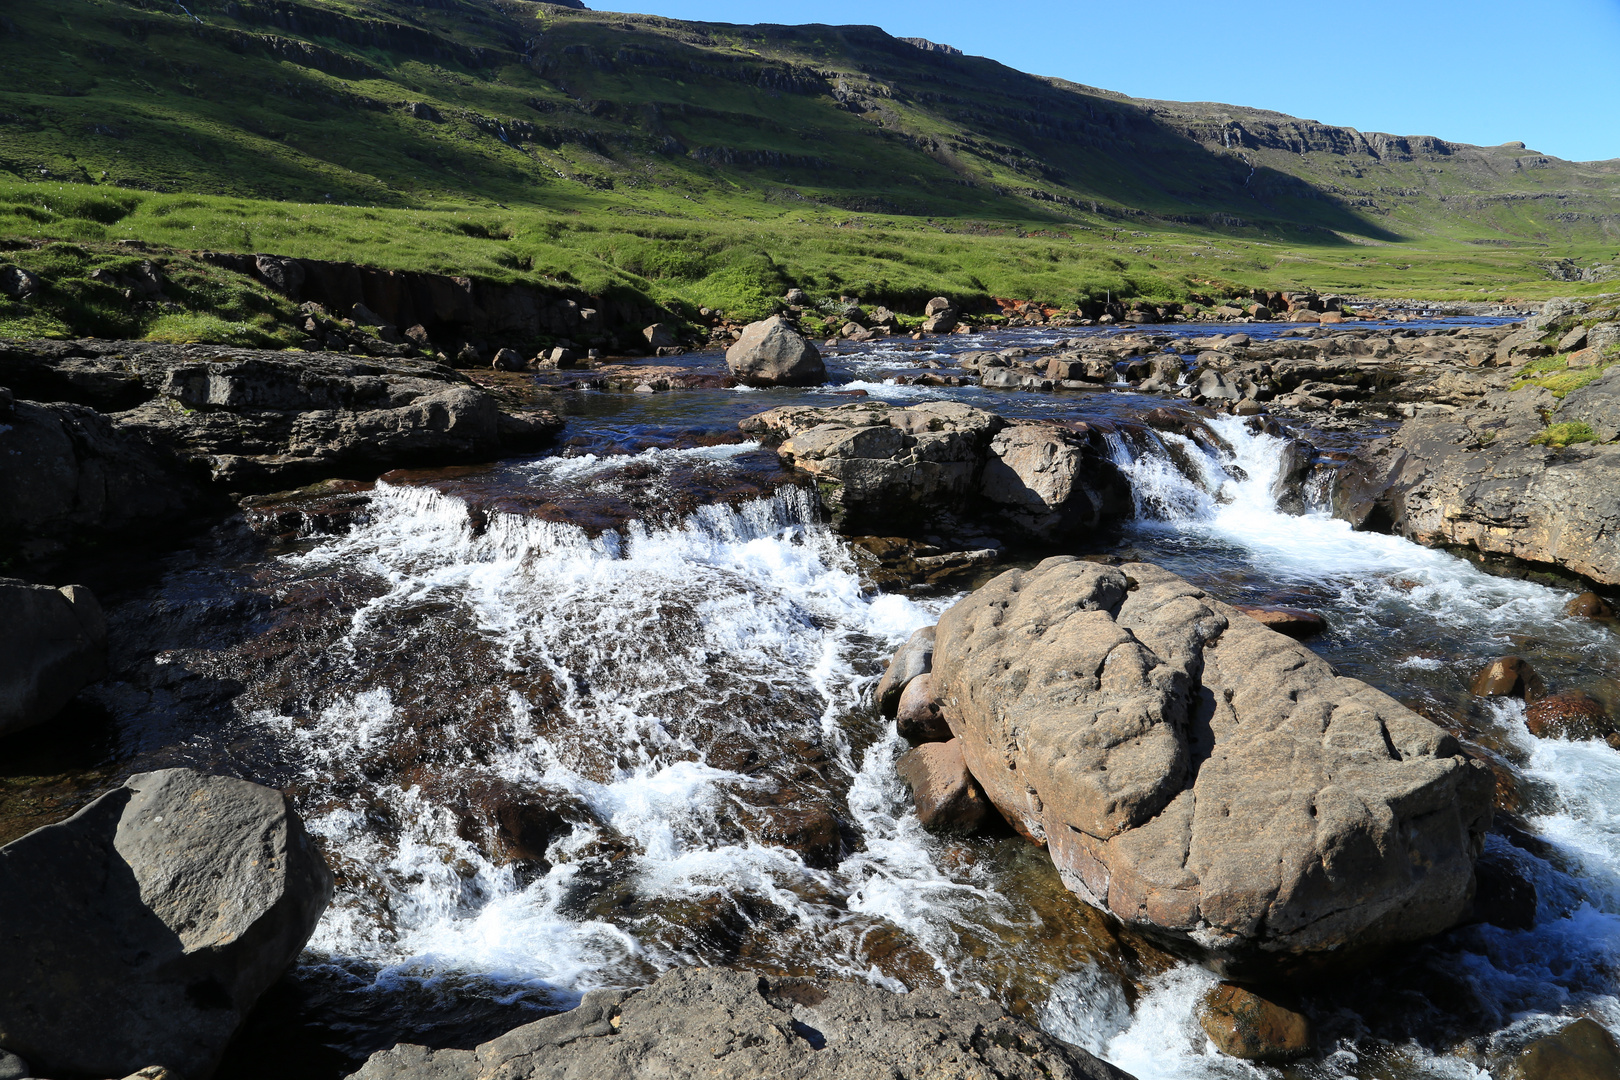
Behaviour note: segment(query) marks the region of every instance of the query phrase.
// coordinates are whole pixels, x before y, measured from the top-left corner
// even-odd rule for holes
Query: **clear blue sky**
[[[1006,0],[1000,3],[905,0],[820,0],[802,5],[739,0],[585,0],[596,10],[652,13],[674,18],[723,22],[875,24],[898,36],[924,36],[1035,74],[1056,76],[1140,97],[1242,104],[1353,128],[1487,145],[1521,140],[1534,150],[1572,160],[1620,158],[1620,0],[1364,0],[1343,4],[1213,4],[1177,0],[1095,3],[1054,0]]]

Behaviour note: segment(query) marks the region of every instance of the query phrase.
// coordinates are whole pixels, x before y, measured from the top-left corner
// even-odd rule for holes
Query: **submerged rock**
[[[1306,1016],[1245,988],[1229,983],[1221,983],[1210,990],[1199,1005],[1199,1024],[1221,1052],[1231,1056],[1258,1062],[1278,1062],[1302,1056],[1310,1051],[1312,1040],[1311,1024]]]
[[[1297,639],[1305,639],[1324,633],[1327,628],[1327,621],[1319,614],[1301,609],[1285,607],[1267,607],[1235,605],[1236,609],[1268,628]]]
[[[737,342],[727,350],[726,364],[741,383],[751,386],[815,386],[826,382],[826,369],[815,345],[782,316],[774,317],[748,325]]]
[[[1492,783],[1488,769],[1464,756],[1453,737],[1365,683],[1337,676],[1325,661],[1158,567],[1140,563],[1113,567],[1058,557],[1029,570],[1004,573],[945,613],[937,630],[933,669],[938,697],[974,778],[1014,828],[1045,843],[1066,885],[1088,902],[1172,944],[1190,947],[1229,970],[1345,959],[1367,948],[1419,939],[1454,926],[1467,911],[1491,809]]]
[[[0,735],[32,727],[53,718],[82,688],[103,678],[107,671],[107,633],[105,619],[96,598],[83,586],[70,585],[58,589],[0,577]]]
[[[1590,695],[1578,690],[1543,696],[1526,709],[1526,724],[1531,733],[1539,737],[1577,739],[1601,739],[1616,735],[1618,729],[1606,706]]]
[[[764,976],[734,971],[676,969],[641,991],[592,991],[576,1009],[528,1024],[471,1050],[432,1050],[404,1043],[373,1055],[352,1080],[511,1080],[562,1076],[614,1080],[660,1077],[702,1077],[706,1080],[755,1080],[762,1077],[826,1080],[863,1077],[927,1077],[931,1080],[1132,1080],[1126,1073],[1011,1016],[995,1003],[937,989],[919,989],[900,996],[862,982]]]
[[[1565,613],[1575,617],[1606,619],[1614,617],[1613,609],[1599,596],[1594,592],[1588,591],[1572,599],[1565,607]]]
[[[1602,1025],[1584,1016],[1555,1034],[1535,1040],[1512,1062],[1507,1071],[1508,1080],[1613,1080],[1620,1075],[1620,1044]]]
[[[1475,678],[1471,686],[1471,691],[1474,695],[1484,697],[1517,697],[1529,702],[1534,702],[1546,693],[1545,684],[1540,676],[1527,661],[1516,655],[1494,658]]]
[[[0,849],[0,1041],[46,1075],[126,1076],[156,1063],[193,1080],[207,1080],[243,1017],[302,950],[332,895],[333,878],[283,793],[244,781],[175,769],[137,775],[63,822],[39,829]]]

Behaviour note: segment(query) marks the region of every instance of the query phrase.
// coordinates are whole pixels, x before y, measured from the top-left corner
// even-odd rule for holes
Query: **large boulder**
[[[1132,502],[1128,487],[1111,466],[1104,466],[1087,433],[1046,423],[1019,423],[1000,430],[991,441],[979,492],[995,508],[997,518],[1012,525],[1017,534],[1037,540],[1055,540],[1097,527],[1107,519],[1127,515]]]
[[[702,1077],[706,1080],[755,1080],[762,1077],[826,1080],[866,1077],[927,1077],[931,1080],[1131,1080],[1126,1073],[1011,1016],[995,1003],[939,989],[919,989],[900,996],[863,982],[765,976],[735,971],[676,969],[641,991],[601,990],[587,993],[578,1008],[528,1024],[471,1050],[432,1050],[404,1043],[373,1055],[350,1080],[536,1080],[554,1077],[630,1080],[657,1077]]]
[[[0,1046],[23,1057],[42,1075],[127,1076],[147,1066],[163,1065],[192,1080],[209,1078],[232,1035],[255,1002],[298,956],[330,899],[334,880],[283,793],[240,780],[173,769],[137,775],[63,822],[39,829],[0,849]]]
[[[743,420],[743,430],[786,439],[777,451],[788,464],[813,475],[822,501],[841,532],[890,532],[886,525],[909,519],[919,524],[943,511],[959,509],[976,495],[991,437],[1006,424],[1000,417],[962,404],[935,401],[904,408],[863,402],[832,408],[784,408]]]
[[[1083,423],[1009,422],[997,415],[955,402],[927,402],[903,408],[876,402],[861,402],[833,408],[785,407],[748,418],[741,423],[743,430],[781,441],[777,452],[791,465],[814,476],[822,502],[841,531],[882,533],[930,528],[979,516],[990,526],[1040,543],[1063,539],[1131,511],[1129,488],[1110,460],[1103,434]]]
[[[1491,808],[1492,778],[1450,735],[1363,682],[1339,676],[1308,648],[1259,624],[1162,569],[1145,563],[1110,567],[1067,557],[1004,573],[946,612],[937,629],[933,669],[936,693],[973,776],[1013,826],[1046,845],[1066,885],[1086,901],[1175,946],[1197,948],[1218,968],[1267,970],[1348,957],[1365,949],[1418,939],[1448,929],[1467,913]]]
[[[816,346],[781,315],[746,326],[739,340],[728,349],[726,357],[728,368],[744,385],[760,387],[777,386],[815,386],[826,382],[826,370]]]
[[[1426,545],[1460,547],[1560,568],[1604,585],[1620,585],[1620,483],[1620,443],[1577,442],[1561,449],[1539,443],[1549,423],[1585,422],[1602,438],[1620,431],[1620,413],[1614,412],[1613,375],[1559,399],[1540,387],[1488,394],[1458,413],[1410,420],[1394,435],[1361,448],[1340,473],[1334,496],[1334,512],[1357,527],[1396,533]]]
[[[107,668],[107,634],[104,616],[94,595],[83,586],[48,587],[0,577],[0,736],[48,721],[84,687],[105,677]]]

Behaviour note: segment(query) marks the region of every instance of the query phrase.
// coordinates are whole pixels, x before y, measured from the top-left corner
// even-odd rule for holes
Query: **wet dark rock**
[[[471,1050],[432,1050],[404,1043],[372,1056],[353,1080],[495,1080],[499,1077],[574,1076],[608,1080],[661,1076],[740,1080],[777,1076],[805,1079],[902,1076],[960,1080],[1130,1080],[1128,1074],[1013,1017],[992,1002],[936,989],[919,989],[900,996],[865,983],[765,976],[715,969],[675,969],[642,991],[591,991],[575,1010],[534,1022]]]
[[[842,840],[838,816],[829,808],[806,800],[794,799],[789,791],[781,794],[778,805],[747,805],[739,808],[740,822],[764,844],[786,848],[798,852],[809,866],[829,869],[836,866],[842,850]]]
[[[0,557],[33,557],[130,531],[155,532],[177,527],[211,504],[200,484],[170,453],[128,432],[109,418],[85,406],[16,401],[0,430],[0,456],[7,464],[0,472]]]
[[[50,721],[84,687],[101,679],[107,672],[107,627],[100,605],[87,587],[75,585],[54,588],[0,577],[0,736]]]
[[[507,348],[503,348],[496,352],[491,365],[494,370],[515,372],[523,370],[526,365],[522,355],[515,350]]]
[[[1296,639],[1305,639],[1319,635],[1327,630],[1327,622],[1320,614],[1298,608],[1233,605],[1236,609],[1268,628]]]
[[[921,586],[947,586],[978,576],[1000,559],[1000,549],[995,547],[949,550],[906,537],[857,536],[850,539],[864,577],[877,587],[886,591],[903,590]]]
[[[1512,1062],[1507,1071],[1507,1080],[1615,1080],[1620,1077],[1620,1043],[1601,1025],[1592,1019],[1582,1017],[1555,1034],[1535,1040]]]
[[[1543,696],[1526,709],[1526,724],[1531,733],[1539,737],[1582,740],[1607,738],[1620,732],[1606,706],[1591,695],[1578,691],[1570,691]]]
[[[1198,1014],[1200,1025],[1221,1052],[1230,1056],[1257,1062],[1279,1062],[1302,1056],[1310,1052],[1312,1044],[1312,1029],[1308,1017],[1246,988],[1223,982],[1212,988],[1201,1001]]]
[[[745,327],[740,339],[726,353],[726,363],[739,381],[748,386],[816,386],[826,382],[826,370],[816,346],[780,315]]]
[[[887,717],[895,717],[903,692],[912,680],[931,671],[935,644],[936,627],[930,626],[915,631],[895,653],[876,690],[875,697],[881,713]]]
[[[1517,697],[1533,703],[1547,692],[1542,679],[1527,661],[1516,655],[1495,658],[1475,677],[1470,689],[1474,695],[1484,697]]]
[[[246,497],[239,501],[246,524],[255,532],[265,536],[286,540],[315,535],[342,535],[367,519],[374,483],[349,480],[327,480],[291,491]]]
[[[990,804],[964,762],[960,740],[951,739],[943,742],[924,742],[902,755],[896,765],[897,771],[912,792],[916,812],[923,827],[933,832],[969,834],[979,829],[991,811]]]
[[[1469,921],[1487,923],[1507,930],[1528,930],[1534,925],[1537,909],[1537,892],[1534,884],[1510,858],[1487,852],[1475,865],[1476,889]]]
[[[196,1080],[208,1080],[234,1031],[258,998],[298,956],[332,895],[333,879],[283,793],[243,781],[174,769],[137,775],[66,821],[42,828],[0,849],[0,921],[7,944],[0,952],[0,1040],[46,1075],[124,1076],[158,1062]]]
[[[1572,599],[1565,607],[1566,614],[1577,617],[1604,619],[1614,618],[1613,609],[1596,593],[1588,591]]]
[[[1084,900],[1177,947],[1193,948],[1227,970],[1347,961],[1365,948],[1417,940],[1455,925],[1466,912],[1491,810],[1491,774],[1464,756],[1455,738],[1376,689],[1336,673],[1309,649],[1267,629],[1164,570],[1141,562],[1114,567],[1058,557],[1029,570],[1005,572],[946,612],[938,627],[933,667],[939,697],[972,774],[1015,829],[1044,841],[1066,885]]]
[[[934,691],[934,681],[931,673],[924,673],[911,680],[901,694],[895,717],[898,734],[912,744],[948,741],[952,736]]]

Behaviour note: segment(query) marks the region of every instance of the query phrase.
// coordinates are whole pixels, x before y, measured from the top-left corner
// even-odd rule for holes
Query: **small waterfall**
[[[1131,483],[1137,518],[1144,522],[1164,522],[1173,526],[1215,521],[1226,514],[1275,513],[1280,499],[1287,494],[1289,456],[1296,446],[1290,439],[1251,430],[1241,417],[1213,417],[1206,425],[1215,438],[1201,443],[1181,433],[1141,429],[1133,435],[1137,445],[1133,447],[1130,437],[1113,431],[1105,436],[1112,461]]]
[[[319,706],[300,717],[265,709],[254,718],[294,771],[311,830],[322,839],[344,883],[310,947],[318,957],[380,985],[504,987],[496,992],[564,1003],[596,985],[638,985],[671,964],[727,962],[736,944],[706,944],[708,925],[750,942],[753,955],[902,987],[876,965],[896,927],[943,983],[988,988],[959,955],[964,936],[996,934],[1027,919],[992,891],[939,868],[938,841],[922,832],[892,765],[904,746],[888,724],[876,729],[862,702],[872,664],[949,603],[867,593],[843,542],[818,521],[813,496],[795,487],[738,507],[709,505],[675,528],[630,527],[591,538],[575,527],[494,512],[475,530],[463,502],[430,489],[380,485],[368,524],[281,563],[299,583],[360,574],[371,590],[331,653],[340,666]],[[464,775],[575,808],[573,827],[551,843],[544,872],[521,872],[471,837],[446,793]],[[426,634],[429,649],[486,650],[476,719],[447,725],[411,675],[382,662],[404,637]],[[812,862],[765,831],[775,806],[794,816],[824,805],[856,835],[831,862]]]

